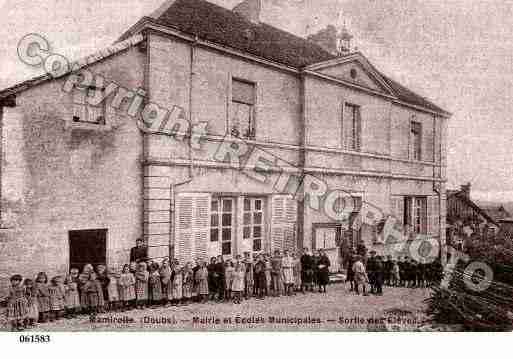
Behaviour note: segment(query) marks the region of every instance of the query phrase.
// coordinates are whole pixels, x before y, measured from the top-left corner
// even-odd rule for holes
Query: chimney
[[[471,184],[469,181],[468,183],[460,186],[461,193],[462,192],[465,196],[466,198],[470,199],[471,185]]]
[[[244,17],[251,22],[257,24],[260,22],[260,16],[262,5],[260,0],[246,0],[233,7],[232,11]]]
[[[307,40],[314,42],[330,53],[335,56],[341,56],[346,54],[350,52],[351,42],[352,36],[344,26],[339,33],[337,29],[334,25],[328,25],[327,27],[314,34],[308,36]]]

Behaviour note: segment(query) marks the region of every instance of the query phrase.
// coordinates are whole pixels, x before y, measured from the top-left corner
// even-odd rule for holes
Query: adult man
[[[148,247],[144,245],[142,238],[138,238],[136,241],[136,246],[131,248],[130,253],[130,262],[135,262],[137,263],[142,262],[146,262],[148,259]]]
[[[367,273],[371,289],[370,290],[372,294],[376,293],[376,284],[375,280],[376,274],[376,259],[375,254],[376,256],[376,252],[375,250],[371,250],[370,252],[370,256],[367,261]]]
[[[301,272],[302,286],[302,290],[307,290],[313,291],[313,277],[314,273],[313,266],[313,260],[309,248],[304,248],[304,252],[300,259],[301,263]]]
[[[350,291],[353,291],[355,287],[354,273],[353,269],[353,265],[355,261],[355,257],[356,255],[353,249],[351,248],[348,254],[346,259],[346,263],[345,267],[347,268],[347,275],[346,282],[350,282]]]
[[[358,255],[356,256],[355,257],[355,261],[352,268],[355,276],[355,294],[359,296],[359,288],[360,284],[362,285],[363,293],[364,296],[367,296],[365,283],[368,281],[368,277],[366,272],[365,267],[362,261],[362,257]]]
[[[391,275],[392,277],[392,267],[393,265],[392,260],[392,256],[390,255],[388,255],[386,259],[383,263],[384,269],[384,284],[390,286],[391,286],[392,280]]]
[[[273,292],[273,296],[280,296],[283,281],[282,280],[283,273],[282,272],[282,258],[280,254],[280,250],[275,250],[274,256],[271,260],[271,276]]]
[[[375,266],[374,278],[375,294],[380,296],[382,295],[382,291],[384,275],[384,267],[381,256],[377,256],[375,259],[374,267]]]

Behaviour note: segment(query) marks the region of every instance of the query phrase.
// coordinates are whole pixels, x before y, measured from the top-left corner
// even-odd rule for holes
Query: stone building
[[[425,234],[443,241],[445,236],[445,202],[446,130],[449,113],[379,72],[360,52],[352,52],[336,38],[335,47],[323,46],[260,22],[261,1],[247,0],[230,10],[199,0],[170,0],[158,10],[134,24],[113,46],[79,63],[82,69],[94,74],[95,81],[68,86],[72,75],[40,77],[0,91],[2,137],[0,273],[5,276],[15,272],[31,275],[42,269],[52,273],[90,262],[116,266],[126,262],[137,237],[144,237],[150,248],[150,255],[156,259],[170,254],[184,261],[194,258],[301,247],[326,248],[333,260],[333,270],[338,270],[340,247],[354,246],[359,240],[383,253],[385,245],[379,242],[375,226],[363,226],[357,230],[351,225],[366,204],[380,212],[375,221],[392,214],[413,233]],[[337,190],[354,198],[352,207],[337,197]],[[135,101],[147,106],[134,117],[130,114]],[[109,96],[104,102],[91,104],[89,99],[97,95]],[[194,135],[207,122],[207,135]],[[107,84],[111,81],[118,86],[115,95]],[[340,208],[352,208],[339,217]],[[151,124],[154,130],[142,131]]]

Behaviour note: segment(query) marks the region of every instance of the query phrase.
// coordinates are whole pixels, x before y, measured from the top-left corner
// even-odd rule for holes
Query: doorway
[[[340,243],[342,229],[340,224],[336,224],[327,223],[325,224],[313,224],[313,249],[317,250],[322,249],[324,250],[329,259],[331,264],[330,268],[330,272],[339,272],[341,269]]]
[[[82,271],[83,266],[86,264],[91,264],[95,267],[100,264],[106,264],[106,253],[107,229],[92,229],[88,230],[74,230],[69,232],[70,268],[76,268]]]

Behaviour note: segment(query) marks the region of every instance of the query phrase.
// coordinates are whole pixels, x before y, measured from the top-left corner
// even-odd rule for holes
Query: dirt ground
[[[358,296],[349,291],[345,285],[340,283],[328,286],[328,293],[316,293],[299,294],[289,297],[270,297],[263,300],[253,299],[245,301],[238,305],[231,303],[196,303],[185,306],[175,306],[152,308],[122,312],[100,314],[94,319],[83,315],[73,319],[64,319],[50,323],[40,324],[33,331],[196,331],[351,331],[384,330],[416,330],[426,319],[423,300],[429,296],[429,289],[384,288],[384,296]],[[1,322],[2,330],[10,330],[2,314]]]

